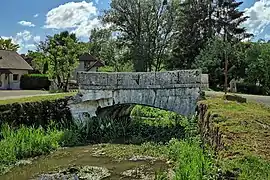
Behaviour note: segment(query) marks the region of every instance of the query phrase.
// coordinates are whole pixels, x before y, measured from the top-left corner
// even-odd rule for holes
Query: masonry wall
[[[71,103],[70,108],[74,116],[79,117],[83,114],[89,113],[89,117],[96,116],[97,109],[113,106],[117,106],[123,109],[120,105],[135,104],[140,104],[176,112],[176,113],[188,116],[195,113],[196,105],[200,95],[201,78],[201,74],[199,70],[187,70],[183,71],[157,72],[120,73],[104,73],[82,72],[79,73],[78,81],[79,87],[79,95],[74,103]],[[107,114],[103,112],[102,114]]]

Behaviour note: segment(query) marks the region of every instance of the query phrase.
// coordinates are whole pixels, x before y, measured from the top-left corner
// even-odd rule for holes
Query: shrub
[[[46,127],[50,124],[53,119],[57,125],[63,127],[69,127],[72,122],[72,116],[70,110],[67,105],[69,98],[64,98],[62,99],[46,100],[34,102],[27,102],[8,104],[4,104],[0,105],[0,125],[6,123],[14,127],[18,127],[21,125],[40,127],[38,126]]]
[[[49,89],[51,82],[49,80],[47,75],[41,74],[26,74],[22,76],[20,80],[20,88],[26,90],[40,90],[42,89],[49,90]]]
[[[238,92],[246,94],[262,95],[267,95],[267,93],[264,89],[263,87],[258,86],[254,84],[244,83],[238,83],[236,84],[237,90]]]

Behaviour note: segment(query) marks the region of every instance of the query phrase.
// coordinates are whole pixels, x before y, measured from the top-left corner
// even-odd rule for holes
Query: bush
[[[69,98],[65,98],[61,99],[55,99],[50,101],[48,100],[33,102],[27,102],[8,104],[4,104],[0,105],[0,125],[6,123],[14,127],[18,127],[21,125],[40,127],[38,126],[47,127],[51,122],[51,120],[55,120],[55,123],[59,126],[68,127],[72,122],[72,116],[70,110],[67,105]]]
[[[41,74],[26,74],[22,76],[20,80],[20,88],[24,90],[40,90],[42,89],[49,90],[49,89],[51,82],[49,80],[47,75]]]
[[[237,83],[236,85],[237,89],[237,93],[238,92],[246,94],[262,95],[267,95],[267,93],[264,89],[263,87],[258,86],[254,84],[246,83]]]

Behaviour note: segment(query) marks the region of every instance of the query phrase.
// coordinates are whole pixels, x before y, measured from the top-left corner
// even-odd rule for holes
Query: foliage
[[[31,64],[34,69],[37,70],[43,74],[46,74],[48,70],[48,62],[49,60],[45,53],[39,51],[35,52],[33,51],[29,51],[27,55],[28,58],[31,58]]]
[[[210,179],[212,175],[211,175],[214,170],[214,166],[213,161],[208,155],[204,153],[203,149],[200,147],[200,143],[193,139],[188,140],[184,141],[179,141],[175,139],[172,139],[169,143],[168,148],[169,154],[168,152],[170,159],[171,159],[177,162],[177,165],[175,169],[175,174],[174,179],[177,180],[184,180],[188,179],[193,180],[204,179],[208,180]]]
[[[125,120],[96,119],[90,119],[86,122],[77,122],[77,127],[73,130],[81,135],[82,141],[86,142],[95,143],[111,143],[115,142],[120,143],[125,143],[140,144],[144,142],[153,142],[160,143],[158,142],[164,143],[168,141],[172,138],[183,138],[185,133],[183,126],[179,122],[174,124],[165,122],[158,124],[154,125],[148,121],[143,121],[139,119],[135,119],[131,121],[127,119]]]
[[[209,39],[216,38],[221,38],[224,42],[227,41],[232,45],[238,42],[242,39],[249,37],[250,35],[245,32],[245,28],[241,27],[241,25],[247,18],[238,9],[242,2],[237,2],[234,0],[227,1],[221,0],[205,1],[189,0],[185,0],[178,10],[179,18],[175,26],[176,36],[174,39],[172,50],[172,56],[167,63],[168,69],[188,69],[192,68],[195,58],[200,52],[204,47]],[[224,49],[217,49],[218,51],[222,51]]]
[[[205,73],[209,74],[209,81],[210,87],[214,87],[221,86],[224,84],[224,63],[223,59],[224,51],[220,51],[225,49],[228,55],[228,56],[233,57],[234,50],[234,46],[233,48],[230,43],[222,42],[224,41],[219,38],[215,38],[208,41],[204,49],[201,50],[199,55],[196,58],[195,62],[194,67],[199,68],[201,68],[203,73]]]
[[[111,9],[108,10],[103,18],[104,22],[111,23],[115,27],[115,31],[119,32],[118,39],[123,43],[130,49],[130,53],[133,63],[135,71],[159,71],[162,67],[163,60],[167,58],[169,49],[168,48],[173,36],[172,30],[175,18],[175,14],[177,6],[178,1],[173,0],[166,3],[160,0],[146,0],[140,1],[118,0],[113,0],[111,3]]]
[[[6,50],[17,51],[19,49],[19,45],[12,42],[12,39],[4,39],[0,37],[0,50]]]
[[[128,71],[132,71],[132,65],[130,61],[130,54],[129,50],[126,45],[125,45],[112,35],[114,35],[114,33],[111,27],[107,29],[93,29],[91,32],[90,40],[87,44],[89,49],[90,54],[91,54],[105,61],[105,64],[110,67],[102,67],[101,70],[107,72],[107,71],[116,72]],[[111,70],[107,69],[111,67]]]
[[[47,36],[46,40],[38,45],[38,52],[32,53],[32,56],[37,66],[44,72],[47,70],[49,77],[57,86],[61,90],[67,91],[69,79],[71,78],[73,72],[77,66],[79,57],[82,53],[86,50],[84,45],[78,42],[75,34],[70,34],[66,31],[60,33],[53,36]]]
[[[47,128],[47,130],[40,128],[31,128],[23,126],[15,130],[6,124],[2,126],[1,132],[0,151],[0,168],[0,172],[3,172],[5,166],[12,165],[18,160],[26,158],[33,157],[44,154],[48,153],[53,150],[59,147],[59,142],[61,141],[63,133],[62,131],[59,131],[54,128]]]
[[[270,70],[266,67],[270,67],[270,44],[268,43],[252,43],[250,48],[247,54],[247,59],[245,60],[249,63],[248,64],[246,71],[247,76],[245,79],[245,81],[251,84],[255,84],[257,83],[263,88],[267,95],[268,94],[270,93]]]
[[[244,83],[236,83],[237,91],[237,92],[246,94],[261,95],[267,95],[263,87],[259,86],[255,84],[253,84],[242,82]]]
[[[11,103],[14,102],[13,104],[6,104],[10,101],[3,100],[0,104],[0,119],[0,125],[6,123],[14,127],[17,127],[21,125],[31,126],[38,127],[40,126],[45,127],[50,124],[51,120],[55,120],[58,126],[68,127],[72,123],[72,119],[70,111],[67,104],[69,98],[62,98],[67,96],[67,94],[63,94],[61,95],[55,95],[41,97],[37,97],[20,99],[16,99],[10,100]]]
[[[22,76],[21,75],[20,84],[20,88],[24,90],[40,90],[42,89],[49,90],[49,89],[51,82],[49,80],[47,75],[41,74],[27,74]]]

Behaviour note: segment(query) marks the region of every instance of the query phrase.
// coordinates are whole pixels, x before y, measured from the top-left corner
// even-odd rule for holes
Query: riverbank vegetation
[[[90,119],[86,122],[78,122],[67,128],[60,128],[53,125],[37,128],[24,126],[14,127],[6,124],[2,126],[1,132],[0,151],[0,169],[2,173],[9,169],[6,167],[12,167],[17,161],[46,154],[60,147],[73,146],[92,144],[97,147],[100,151],[104,151],[107,156],[118,159],[130,158],[137,156],[153,157],[165,161],[169,161],[172,167],[176,179],[201,179],[201,177],[207,177],[212,176],[212,156],[204,152],[202,148],[196,125],[196,117],[189,119],[182,117],[173,113],[146,107],[139,106],[135,108],[133,115],[138,115],[133,120],[127,119],[120,120],[100,119]],[[156,179],[167,179],[167,171],[157,172]],[[154,114],[144,114],[150,110]],[[155,119],[155,116],[158,116],[162,119]],[[172,118],[171,122],[168,117]]]
[[[209,117],[213,117],[211,120],[213,126],[218,127],[220,132],[222,135],[222,142],[224,147],[221,148],[217,155],[219,165],[222,170],[228,174],[230,172],[238,175],[238,179],[244,180],[263,179],[270,179],[270,147],[268,142],[270,141],[270,108],[263,105],[254,103],[240,103],[232,101],[226,101],[221,98],[208,98],[207,100],[200,102],[209,106],[208,107]]]
[[[209,98],[200,102],[208,106],[209,117],[213,117],[211,126],[217,126],[222,135],[221,139],[223,147],[215,152],[206,144],[204,144],[198,128],[198,118],[195,116],[189,119],[168,111],[142,106],[137,106],[133,109],[131,119],[112,120],[110,119],[90,119],[84,122],[78,121],[68,127],[64,127],[53,124],[43,127],[36,127],[23,125],[14,127],[11,123],[2,125],[0,140],[0,172],[4,172],[21,160],[47,154],[61,147],[67,147],[91,144],[96,152],[104,156],[112,158],[118,161],[120,160],[144,157],[144,158],[151,157],[167,162],[173,176],[168,177],[168,172],[163,170],[156,173],[156,179],[190,179],[217,179],[236,178],[241,180],[266,179],[270,179],[268,173],[270,170],[269,156],[270,154],[267,142],[269,142],[270,112],[269,108],[253,103],[241,103],[225,100],[221,98]]]

